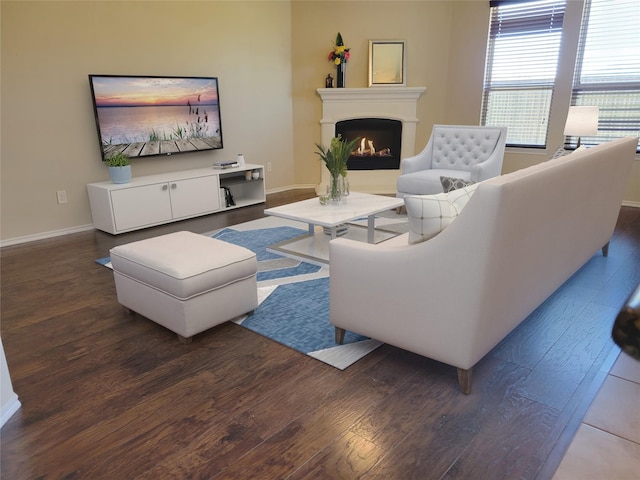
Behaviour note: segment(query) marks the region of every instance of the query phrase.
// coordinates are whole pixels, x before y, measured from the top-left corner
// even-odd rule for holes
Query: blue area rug
[[[260,262],[282,259],[282,256],[266,251],[267,247],[276,243],[297,237],[306,234],[306,230],[286,226],[242,231],[226,228],[211,237],[244,247],[256,253],[259,264],[259,270],[257,276],[258,282],[262,281],[318,272],[321,267],[306,262],[292,261],[285,262],[281,265],[274,263],[269,263],[266,268],[261,268]]]
[[[212,235],[212,238],[222,240],[237,245],[242,246],[256,253],[258,261],[278,258],[281,256],[274,253],[267,252],[266,248],[270,245],[308,233],[304,230],[297,228],[285,226],[278,227],[249,230],[236,230],[232,228],[226,228]]]
[[[95,262],[103,266],[105,266],[109,268],[113,268],[111,266],[111,262],[110,257],[105,257],[97,259],[96,258]]]
[[[381,343],[351,332],[346,332],[344,344],[338,346],[335,342],[335,330],[329,319],[329,277],[275,286],[273,291],[262,301],[254,313],[237,322],[244,327],[294,349],[340,369],[344,369],[382,344]]]

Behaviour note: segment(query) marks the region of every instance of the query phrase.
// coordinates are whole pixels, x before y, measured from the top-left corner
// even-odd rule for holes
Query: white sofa
[[[341,238],[330,241],[330,321],[336,328],[337,342],[347,329],[455,367],[462,392],[471,393],[471,368],[601,248],[605,254],[616,223],[638,141],[637,137],[627,137],[485,181],[478,185],[465,207],[450,225],[436,236],[424,242],[409,245],[406,234],[376,245]]]

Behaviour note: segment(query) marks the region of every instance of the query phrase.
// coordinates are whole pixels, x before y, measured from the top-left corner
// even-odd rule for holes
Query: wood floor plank
[[[518,478],[534,478],[547,455],[549,446],[545,440],[550,434],[559,415],[558,411],[514,394],[510,399],[514,401],[506,409],[504,403],[501,409],[492,416],[492,420],[480,430],[457,460],[442,478],[450,479],[471,478],[509,479]]]
[[[573,323],[584,310],[586,303],[591,301],[597,291],[580,287],[568,288],[561,288],[549,298],[492,350],[489,354],[507,361],[515,362],[523,366],[534,368],[558,339]]]
[[[296,471],[301,461],[305,463],[321,450],[341,436],[366,411],[391,392],[399,382],[404,381],[403,376],[385,374],[384,369],[388,372],[397,371],[392,361],[372,367],[374,375],[350,376],[349,381],[341,383],[341,388],[334,390],[331,394],[310,403],[310,408],[295,418],[281,430],[269,438],[262,444],[243,457],[243,462],[233,464],[223,472],[221,478],[284,478]]]
[[[473,390],[471,395],[461,395],[457,386],[452,383],[446,388],[431,381],[426,394],[426,401],[422,407],[415,410],[414,415],[409,417],[413,422],[408,433],[394,444],[394,428],[380,439],[390,439],[388,452],[378,464],[367,473],[366,478],[441,478],[460,457],[468,446],[490,420],[492,413],[504,402],[508,402],[513,392],[513,387],[524,379],[530,371],[515,364],[504,362],[494,358],[489,358],[477,367],[476,377],[482,380],[481,384]]]
[[[342,435],[312,458],[300,468],[287,477],[290,480],[315,479],[354,479],[359,478],[371,468],[386,452],[378,445],[361,437],[353,432],[347,431]]]
[[[640,284],[640,248],[636,256],[623,264],[617,272],[615,276],[610,279],[594,298],[592,302],[609,306],[617,310],[619,310],[634,290],[636,286]]]
[[[295,367],[279,376],[282,381],[276,384],[269,380],[269,385],[255,384],[252,389],[244,392],[243,398],[252,396],[253,400],[246,403],[246,409],[234,416],[235,405],[229,405],[228,409],[217,410],[221,413],[208,418],[208,425],[215,425],[206,429],[184,449],[190,453],[185,459],[184,450],[172,452],[150,469],[142,474],[141,478],[175,478],[186,468],[191,472],[198,472],[209,477],[213,477],[232,464],[239,457],[243,455],[288,424],[290,419],[302,414],[309,406],[309,395],[319,399],[322,389],[318,384],[326,380],[325,376],[330,370],[319,365],[309,365],[304,357],[298,357]]]
[[[613,347],[613,342],[610,337],[612,321],[618,311],[607,307],[589,304],[583,313],[547,352],[542,360],[533,370],[531,374],[520,388],[520,393],[526,397],[562,411],[567,402],[583,379],[586,372],[603,350],[610,351]]]

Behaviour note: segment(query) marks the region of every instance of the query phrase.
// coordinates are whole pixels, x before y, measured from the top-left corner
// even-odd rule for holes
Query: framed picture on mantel
[[[406,86],[406,63],[405,58],[406,42],[403,40],[369,40],[369,87],[376,86]]]

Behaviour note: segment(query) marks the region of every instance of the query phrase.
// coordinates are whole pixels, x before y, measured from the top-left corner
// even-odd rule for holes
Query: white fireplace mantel
[[[361,118],[380,118],[398,120],[402,122],[402,138],[401,159],[415,154],[417,115],[417,102],[427,87],[407,87],[391,86],[389,87],[352,88],[322,88],[316,90],[322,100],[321,144],[327,146],[335,135],[335,125],[338,121]],[[396,192],[396,182],[401,170],[354,170],[347,173],[352,190],[368,193],[390,194]],[[322,179],[317,191],[323,192],[329,182],[329,172],[322,165]]]
[[[418,99],[426,89],[426,87],[392,87],[349,88],[320,88],[316,90],[322,99],[323,103],[352,101],[353,102],[362,101],[360,102],[397,101],[405,101],[417,103]]]

